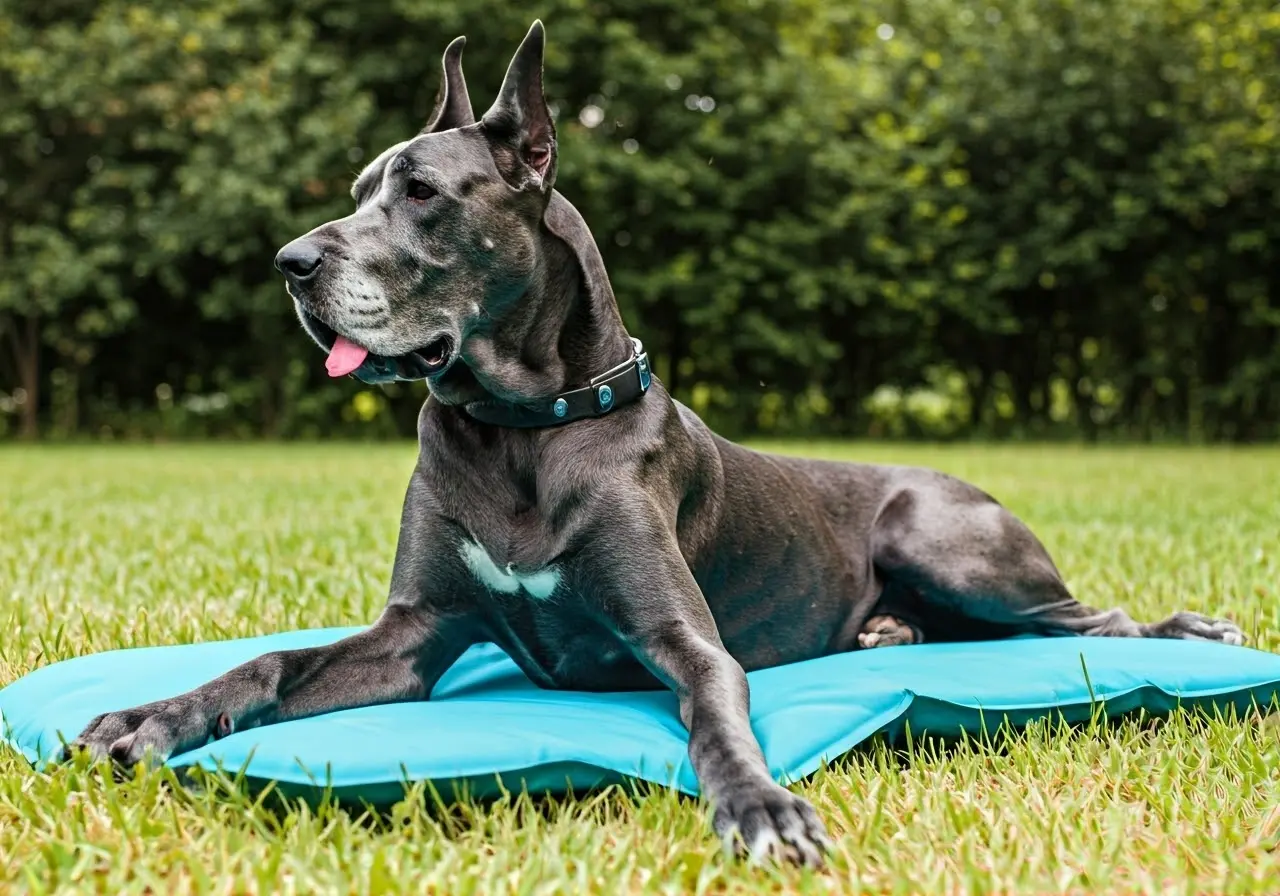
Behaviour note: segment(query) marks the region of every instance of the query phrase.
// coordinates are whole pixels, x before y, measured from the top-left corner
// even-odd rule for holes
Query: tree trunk
[[[59,424],[65,438],[73,438],[80,434],[80,391],[82,367],[79,361],[71,359],[66,369],[67,377],[61,396],[54,396],[51,392],[51,398],[57,397],[60,405]]]
[[[264,365],[261,375],[262,388],[261,403],[261,437],[270,440],[279,439],[281,419],[277,400],[283,390],[282,383],[281,365],[276,360],[273,352],[273,359]]]
[[[969,437],[979,433],[983,422],[983,414],[989,397],[993,374],[984,365],[980,365],[969,377],[969,384],[970,404],[968,416]]]
[[[18,376],[18,385],[22,395],[19,435],[26,440],[35,440],[39,434],[39,372],[40,350],[38,317],[34,314],[25,317],[25,327],[16,319],[8,329]]]
[[[1099,436],[1099,426],[1094,417],[1095,405],[1093,391],[1096,387],[1090,366],[1085,363],[1083,353],[1084,336],[1073,332],[1069,338],[1070,351],[1071,395],[1078,429],[1087,443],[1097,443]],[[1086,389],[1083,382],[1090,379],[1090,387]]]
[[[678,369],[681,360],[686,356],[685,333],[684,323],[681,309],[672,301],[668,305],[666,314],[659,318],[667,321],[669,325],[669,355],[670,361],[667,380],[664,384],[672,396],[678,396],[683,385],[683,380]],[[680,396],[681,400],[688,400],[686,396]]]
[[[1006,368],[1010,379],[1014,409],[1013,428],[1025,435],[1035,428],[1037,409],[1035,398],[1038,382],[1039,371],[1035,360],[1040,352],[1040,340],[1038,332],[1023,333],[1023,337],[1009,345]]]

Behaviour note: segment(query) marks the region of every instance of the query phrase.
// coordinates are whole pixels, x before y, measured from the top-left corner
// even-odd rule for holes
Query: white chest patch
[[[522,590],[535,600],[546,600],[552,596],[560,583],[560,571],[552,565],[535,573],[519,574],[498,567],[482,546],[472,541],[464,541],[459,551],[465,564],[478,581],[493,591],[506,594],[515,594]]]

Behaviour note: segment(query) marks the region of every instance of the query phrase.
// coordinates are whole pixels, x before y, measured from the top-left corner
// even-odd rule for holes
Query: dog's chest
[[[579,690],[624,690],[652,687],[656,682],[612,633],[584,620],[560,565],[553,563],[534,569],[499,564],[478,540],[466,539],[458,550],[470,575],[483,588],[500,599],[489,606],[490,638],[500,644],[532,680],[544,687],[572,688]]]
[[[460,547],[461,557],[468,570],[478,583],[492,592],[508,595],[523,595],[539,601],[551,599],[561,585],[561,571],[557,565],[551,564],[535,570],[521,569],[517,571],[513,562],[500,566],[479,542],[465,538]]]

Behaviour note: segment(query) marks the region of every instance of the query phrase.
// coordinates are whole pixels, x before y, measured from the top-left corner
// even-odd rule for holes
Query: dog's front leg
[[[649,530],[635,537],[601,539],[608,544],[626,543],[631,549],[626,559],[599,557],[592,568],[607,570],[606,610],[619,636],[632,647],[636,657],[677,694],[681,717],[690,734],[689,754],[702,791],[712,805],[714,829],[727,845],[754,858],[776,857],[811,865],[820,865],[830,840],[812,805],[773,781],[750,723],[748,683],[743,669],[723,645],[709,607],[672,536]]]
[[[353,636],[325,646],[270,653],[254,659],[185,694],[130,709],[106,713],[95,718],[71,744],[71,750],[86,749],[95,760],[107,756],[127,767],[149,757],[155,763],[237,730],[353,707],[426,698],[437,680],[470,643],[444,618],[418,607],[392,603],[373,626]]]
[[[250,661],[187,693],[130,709],[106,713],[95,718],[69,746],[69,752],[84,748],[96,759],[108,756],[124,765],[133,765],[149,755],[155,763],[237,730],[361,706],[426,699],[439,678],[479,636],[463,578],[465,570],[455,549],[456,533],[438,515],[429,477],[416,470],[406,493],[388,603],[378,620],[365,631],[325,646],[269,653]]]

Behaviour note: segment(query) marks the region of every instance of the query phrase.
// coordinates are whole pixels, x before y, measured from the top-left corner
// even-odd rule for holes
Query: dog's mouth
[[[331,377],[340,377],[353,374],[366,382],[370,381],[363,373],[370,373],[379,380],[392,379],[419,379],[428,378],[444,371],[452,359],[454,352],[452,341],[447,335],[438,337],[419,350],[392,357],[373,354],[363,347],[341,335],[337,335],[331,348],[326,363],[326,369]]]
[[[326,369],[331,378],[352,375],[364,382],[373,384],[402,380],[414,380],[429,379],[442,373],[450,366],[456,355],[456,344],[449,334],[439,335],[419,349],[398,356],[386,356],[373,353],[353,340],[339,334],[313,315],[308,315],[310,327],[319,337],[322,347],[327,347]]]

